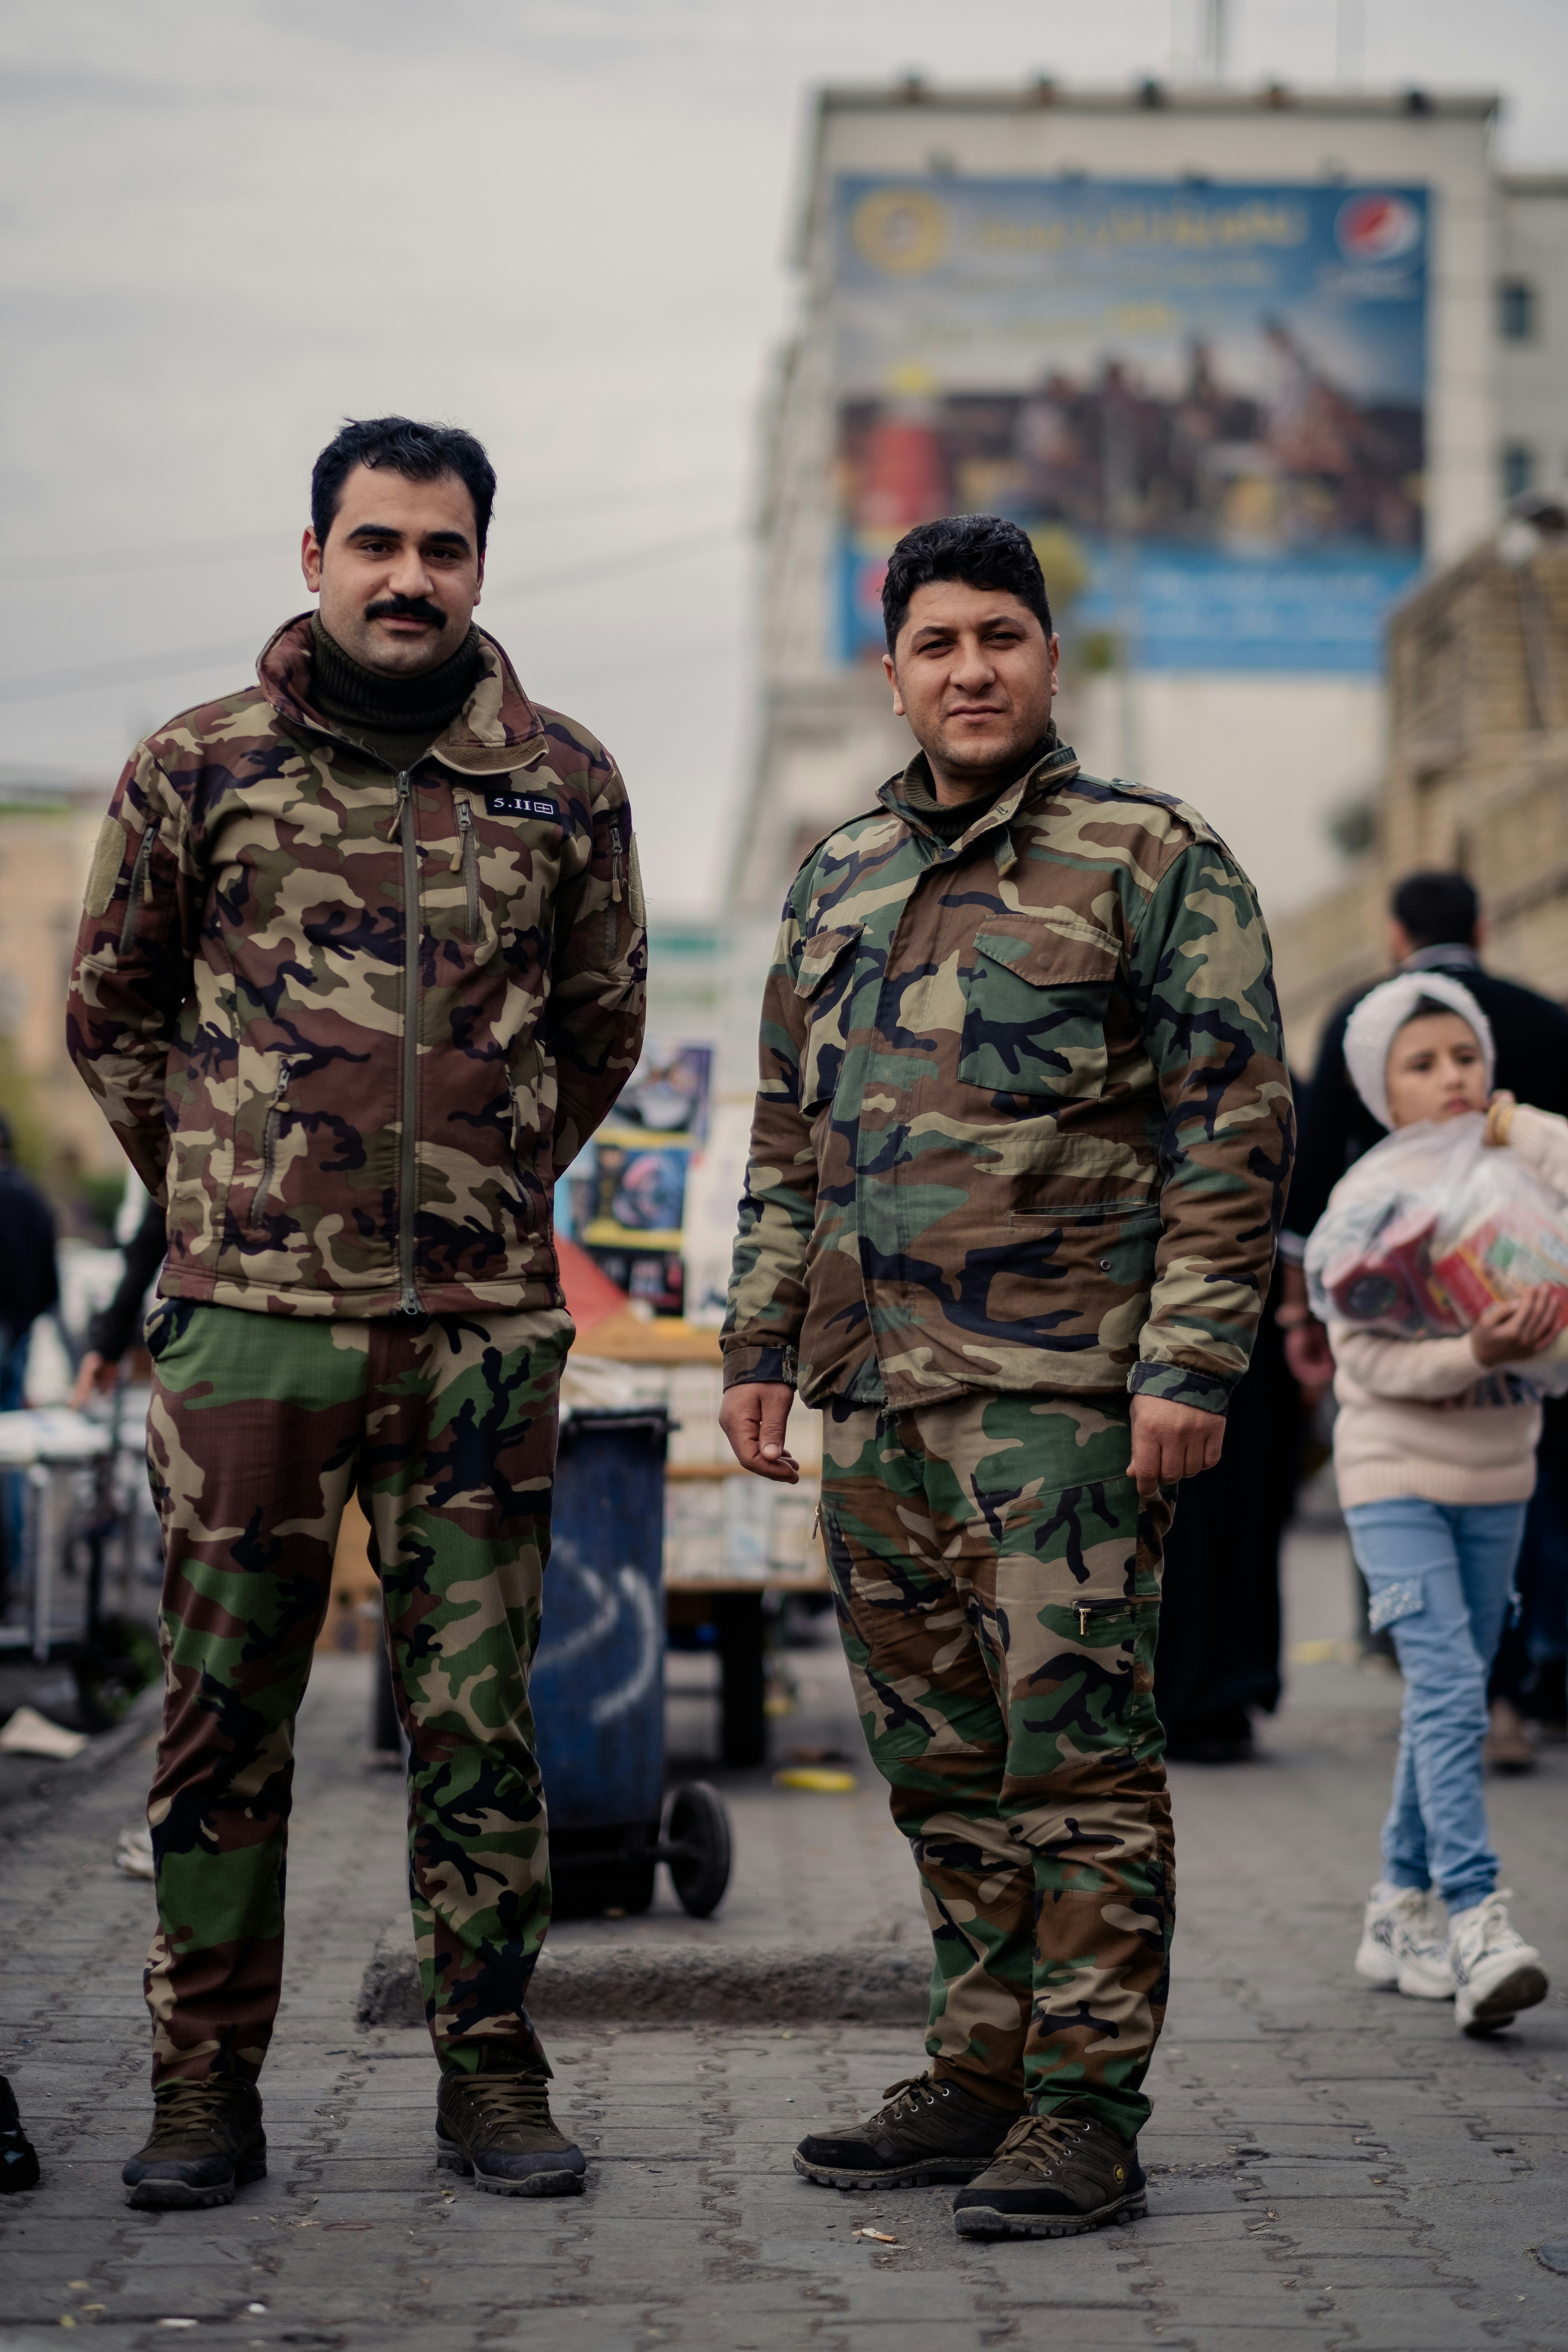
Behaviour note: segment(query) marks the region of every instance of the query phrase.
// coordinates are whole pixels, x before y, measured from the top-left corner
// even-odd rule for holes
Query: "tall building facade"
[[[909,525],[942,512],[1002,511],[1030,530],[1061,618],[1067,680],[1063,723],[1088,764],[1193,800],[1231,841],[1273,909],[1287,910],[1330,887],[1342,869],[1334,820],[1374,791],[1386,743],[1385,625],[1399,603],[1495,528],[1507,497],[1568,478],[1568,179],[1500,178],[1490,158],[1493,98],[1202,89],[942,91],[914,83],[819,94],[799,233],[800,316],[767,415],[761,619],[763,698],[757,764],[732,878],[732,908],[763,929],[802,855],[910,756],[880,670],[878,594],[888,550]]]

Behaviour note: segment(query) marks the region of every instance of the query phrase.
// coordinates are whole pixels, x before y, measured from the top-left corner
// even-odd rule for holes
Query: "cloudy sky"
[[[239,682],[269,628],[305,604],[296,560],[310,459],[342,416],[398,409],[462,421],[488,442],[502,481],[482,617],[508,646],[531,692],[580,716],[609,741],[630,778],[654,903],[672,914],[714,905],[751,754],[751,504],[756,415],[794,296],[787,258],[812,86],[921,70],[940,82],[1016,81],[1042,71],[1100,84],[1181,68],[1197,0],[12,0],[0,32],[5,397],[0,459],[0,759],[112,776],[131,740],[174,710]],[[1568,166],[1568,6],[1539,0],[1234,0],[1236,76],[1331,81],[1339,36],[1360,47],[1367,81],[1503,91],[1502,154],[1513,165]]]

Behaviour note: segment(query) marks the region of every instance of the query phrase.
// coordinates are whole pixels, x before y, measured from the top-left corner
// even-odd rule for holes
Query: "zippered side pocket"
[[[533,1199],[524,1178],[519,1148],[519,1111],[514,1080],[509,1067],[505,1074],[510,1119],[512,1160],[520,1195],[523,1202],[525,1222],[531,1234],[537,1231],[538,1221]]]
[[[293,1060],[286,1056],[280,1064],[279,1075],[264,1124],[262,1150],[262,1173],[252,1202],[250,1222],[253,1226],[259,1224],[274,1181],[283,1098],[294,1071]]]
[[[1097,1618],[1110,1618],[1125,1614],[1136,1609],[1147,1606],[1157,1607],[1161,1597],[1158,1593],[1125,1595],[1069,1602],[1068,1606],[1069,1612],[1076,1618],[1079,1638],[1088,1641],[1091,1625]]]
[[[614,957],[618,924],[615,909],[621,904],[624,895],[624,847],[618,816],[612,821],[611,902],[605,912],[605,956],[606,963]]]
[[[152,849],[157,830],[156,820],[149,811],[133,861],[127,901],[120,939],[118,951],[121,956],[127,954],[132,945],[145,892],[146,876]]]
[[[456,817],[458,832],[458,847],[452,862],[452,870],[461,870],[465,886],[465,936],[472,940],[478,937],[479,919],[479,884],[477,837],[474,831],[471,803],[465,796],[456,799]]]

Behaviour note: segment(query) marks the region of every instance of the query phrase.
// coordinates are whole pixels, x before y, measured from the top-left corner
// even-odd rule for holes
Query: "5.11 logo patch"
[[[503,789],[487,791],[485,796],[487,811],[490,815],[524,817],[563,823],[559,804],[551,798],[521,794]]]

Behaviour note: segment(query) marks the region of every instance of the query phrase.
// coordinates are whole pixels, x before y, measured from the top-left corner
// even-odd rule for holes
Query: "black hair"
[[[473,501],[479,553],[484,553],[496,489],[496,476],[484,448],[476,437],[460,428],[417,422],[397,415],[371,420],[349,420],[318,457],[311,473],[310,521],[318,544],[323,547],[337,512],[343,481],[355,467],[385,467],[415,481],[431,481],[449,473],[458,476],[467,487]]]
[[[1401,1029],[1415,1021],[1432,1017],[1453,1017],[1461,1019],[1473,1027],[1455,1005],[1424,993],[1418,997],[1415,1006],[1400,1025]]]
[[[1027,535],[1015,523],[993,515],[971,515],[946,518],[919,525],[899,541],[889,561],[881,598],[888,652],[892,655],[914,592],[934,581],[956,581],[976,588],[1001,590],[1012,593],[1036,614],[1047,639],[1052,633],[1052,621],[1041,566]]]
[[[1391,897],[1390,910],[1416,949],[1448,944],[1472,945],[1479,919],[1479,901],[1474,887],[1464,875],[1456,871],[1422,871],[1405,877],[1395,887]]]

